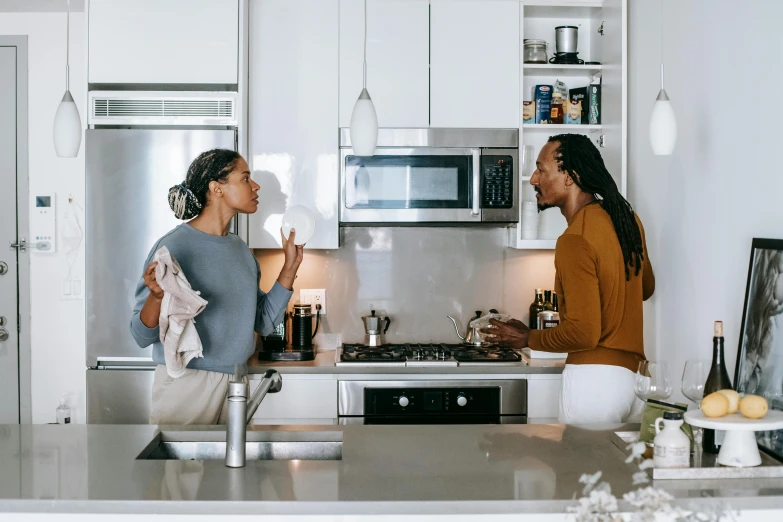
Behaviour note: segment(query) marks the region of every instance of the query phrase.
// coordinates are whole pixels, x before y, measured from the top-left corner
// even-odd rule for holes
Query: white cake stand
[[[718,458],[718,463],[725,466],[738,467],[749,467],[761,465],[761,460],[754,431],[769,431],[783,428],[783,412],[770,410],[764,418],[755,420],[746,418],[739,413],[730,414],[719,418],[710,418],[705,416],[702,410],[693,410],[685,413],[684,418],[687,423],[697,427],[725,431],[725,437]]]

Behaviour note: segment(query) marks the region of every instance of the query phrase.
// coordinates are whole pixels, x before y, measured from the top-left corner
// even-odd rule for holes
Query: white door
[[[520,61],[519,57],[520,9],[518,1],[502,0],[431,0],[431,82],[430,103],[432,127],[481,128],[518,128],[520,110]]]
[[[376,109],[380,127],[428,127],[429,121],[429,0],[367,0],[367,87]],[[340,127],[349,127],[352,110],[362,88],[364,33],[364,0],[340,0],[339,65]]]
[[[16,110],[17,54],[16,47],[0,46],[0,112],[3,116],[0,120],[0,248],[0,424],[19,424],[19,338],[17,329],[18,311],[18,268],[17,251],[9,248],[9,243],[15,243],[17,239],[17,164],[16,160],[17,144],[16,130],[17,126]]]

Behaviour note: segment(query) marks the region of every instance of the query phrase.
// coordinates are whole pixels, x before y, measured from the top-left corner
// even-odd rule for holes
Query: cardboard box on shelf
[[[569,105],[566,117],[566,124],[588,124],[587,97],[587,87],[581,87],[577,88],[569,89]]]
[[[536,113],[535,108],[536,106],[534,101],[523,101],[523,124],[532,124],[536,123]]]
[[[601,124],[601,85],[591,85],[588,87],[589,101],[589,108],[588,123],[592,125]]]
[[[536,114],[535,121],[536,124],[546,124],[550,123],[551,109],[551,104],[553,89],[552,85],[536,85],[534,90],[535,114]]]

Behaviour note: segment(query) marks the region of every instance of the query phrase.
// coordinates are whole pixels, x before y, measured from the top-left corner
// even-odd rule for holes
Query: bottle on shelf
[[[67,396],[63,395],[60,399],[59,405],[56,410],[56,419],[58,424],[71,424],[71,412],[69,407],[67,404]]]
[[[704,397],[722,389],[733,389],[724,361],[724,346],[723,325],[722,321],[715,321],[714,326],[713,349],[713,354],[711,367],[704,388]],[[705,452],[715,454],[719,452],[722,442],[723,436],[723,432],[710,429],[703,429],[702,447]]]
[[[554,291],[552,294],[552,299],[553,311],[558,312],[559,312],[558,300],[558,296]]]
[[[563,124],[565,112],[564,107],[564,101],[561,94],[556,92],[553,96],[550,108],[550,124]]]
[[[554,311],[554,306],[552,302],[552,291],[550,290],[545,290],[544,293],[544,302],[543,306],[545,311]]]
[[[535,289],[535,298],[529,309],[529,315],[528,326],[532,329],[538,329],[538,313],[544,310],[543,289]]]

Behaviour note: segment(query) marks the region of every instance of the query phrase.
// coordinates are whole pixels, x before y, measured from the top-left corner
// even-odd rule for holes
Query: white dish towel
[[[177,378],[184,374],[187,364],[194,358],[203,357],[203,347],[193,319],[202,312],[208,303],[192,288],[180,266],[164,245],[154,254],[154,261],[158,262],[155,271],[156,281],[164,292],[159,319],[160,339],[164,347],[164,356],[168,374],[173,378]]]

